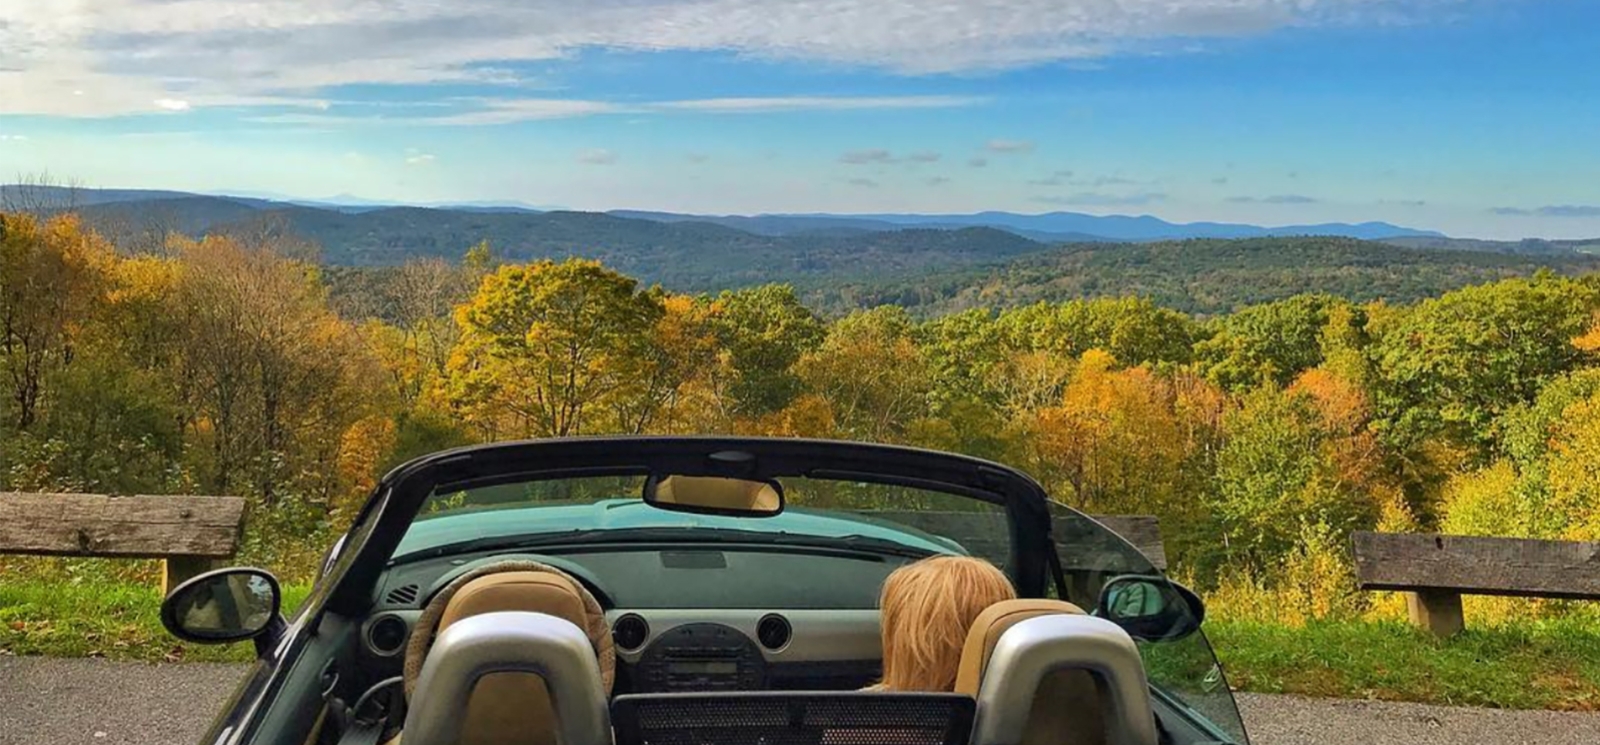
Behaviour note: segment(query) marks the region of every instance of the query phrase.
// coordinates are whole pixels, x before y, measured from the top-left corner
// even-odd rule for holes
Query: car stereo
[[[696,623],[677,626],[663,633],[644,650],[635,668],[637,682],[641,692],[680,692],[760,690],[765,684],[766,665],[760,649],[745,634],[729,626],[711,623]]]

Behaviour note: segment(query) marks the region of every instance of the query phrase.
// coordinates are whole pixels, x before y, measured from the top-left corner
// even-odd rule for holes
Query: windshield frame
[[[607,436],[509,442],[460,448],[423,456],[393,469],[380,480],[356,523],[372,522],[365,541],[345,548],[350,555],[346,570],[330,580],[327,608],[342,614],[361,614],[374,606],[378,581],[406,531],[431,494],[437,491],[508,482],[599,474],[614,475],[625,470],[750,478],[798,477],[837,480],[862,480],[942,492],[1001,505],[1005,509],[1011,546],[1011,575],[1021,597],[1044,597],[1049,580],[1049,556],[1054,554],[1047,494],[1037,482],[1013,468],[976,458],[902,446],[791,438],[671,436]],[[712,455],[731,451],[750,454],[751,458],[731,464]]]

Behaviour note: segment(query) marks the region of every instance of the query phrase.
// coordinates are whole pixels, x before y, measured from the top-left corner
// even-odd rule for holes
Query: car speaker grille
[[[417,584],[408,584],[390,591],[386,596],[385,601],[391,604],[402,605],[409,605],[413,603],[417,600],[420,589]]]

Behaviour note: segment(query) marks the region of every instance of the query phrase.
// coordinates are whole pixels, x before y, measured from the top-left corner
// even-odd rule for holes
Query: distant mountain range
[[[129,250],[153,249],[169,234],[292,235],[318,245],[336,293],[354,293],[392,273],[386,269],[423,256],[458,260],[470,246],[487,239],[496,255],[511,262],[577,256],[599,260],[631,276],[681,292],[709,292],[767,282],[793,283],[814,306],[832,312],[881,303],[897,303],[925,313],[1099,295],[1139,294],[1193,312],[1208,313],[1303,292],[1328,292],[1356,299],[1414,300],[1467,284],[1546,270],[1586,274],[1600,268],[1600,240],[1499,242],[1459,239],[1383,224],[1266,227],[1214,223],[1174,224],[1151,217],[1099,217],[1062,212],[1036,215],[989,212],[966,215],[790,215],[712,216],[630,211],[599,212],[541,211],[524,205],[485,203],[433,207],[356,204],[354,198],[298,203],[263,195],[219,196],[156,190],[68,190],[0,185],[0,209],[77,210],[91,226]]]
[[[1131,242],[1197,238],[1239,238],[1302,235],[1341,236],[1373,240],[1406,237],[1444,238],[1440,232],[1399,226],[1383,222],[1335,223],[1270,227],[1245,224],[1207,222],[1173,223],[1151,216],[1093,215],[1061,211],[1034,215],[995,211],[961,214],[819,214],[705,215],[614,209],[606,213],[618,217],[664,223],[708,223],[765,236],[816,235],[842,236],[907,229],[952,230],[971,227],[996,228],[1041,242]],[[311,200],[261,193],[203,194],[164,190],[116,189],[84,189],[12,185],[0,187],[0,203],[25,193],[35,200],[51,200],[86,207],[118,203],[136,203],[201,197],[234,201],[257,209],[312,208],[351,215],[396,208],[422,208],[456,212],[538,214],[555,211],[513,201],[486,201],[419,205],[388,203],[347,195]]]

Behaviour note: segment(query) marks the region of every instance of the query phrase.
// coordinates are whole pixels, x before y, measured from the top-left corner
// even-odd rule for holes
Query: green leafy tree
[[[660,297],[640,291],[635,281],[592,261],[573,259],[560,263],[545,261],[524,265],[505,265],[486,277],[472,300],[455,311],[463,339],[449,361],[450,395],[467,419],[487,436],[569,436],[606,427],[599,414],[627,390],[650,352],[651,332],[664,313]]]

